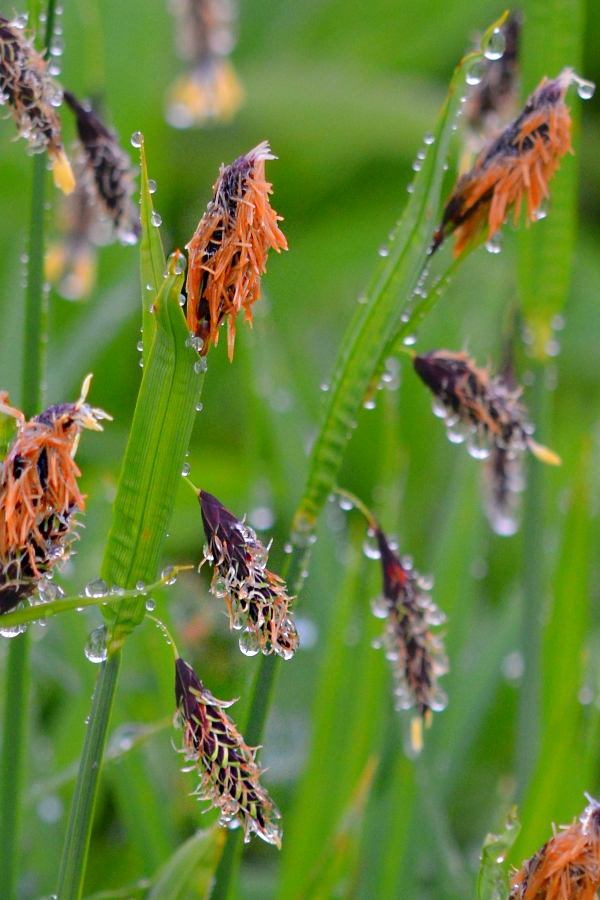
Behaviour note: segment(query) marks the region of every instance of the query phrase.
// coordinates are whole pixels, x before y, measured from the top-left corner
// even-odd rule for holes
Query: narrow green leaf
[[[548,359],[547,349],[552,337],[552,318],[562,310],[568,293],[572,269],[576,222],[577,184],[577,158],[566,156],[550,187],[551,200],[549,215],[519,235],[519,258],[518,273],[521,302],[525,318],[533,334],[533,352],[540,359]],[[524,0],[522,7],[524,18],[521,54],[524,92],[527,96],[545,76],[554,77],[565,67],[570,66],[579,71],[582,58],[584,11],[584,0]],[[578,135],[579,103],[574,89],[569,100],[574,119],[574,137]]]
[[[481,57],[494,29],[501,21],[489,28],[482,41],[481,49],[464,57],[455,70],[446,100],[441,110],[423,166],[415,179],[411,196],[404,213],[384,251],[384,256],[354,316],[340,349],[332,378],[325,418],[312,453],[307,486],[294,522],[295,535],[300,539],[313,531],[318,514],[335,483],[352,429],[369,385],[384,350],[393,338],[400,339],[411,331],[426,311],[431,309],[441,294],[440,288],[411,306],[409,298],[414,298],[414,290],[425,269],[433,234],[438,221],[438,211],[447,153],[467,71]],[[406,308],[408,319],[402,324],[401,315]]]
[[[563,539],[554,580],[554,592],[551,614],[542,633],[541,661],[542,667],[542,728],[540,750],[531,784],[522,804],[523,830],[515,850],[515,861],[532,854],[547,837],[550,824],[570,821],[583,802],[583,790],[590,790],[594,768],[585,739],[589,715],[597,716],[597,710],[586,710],[577,699],[584,679],[585,646],[590,614],[589,596],[591,573],[591,546],[593,523],[589,514],[589,452],[585,448],[579,464],[580,480],[574,491],[570,510],[564,524]]]
[[[154,214],[152,198],[150,191],[144,140],[142,135],[140,148],[141,170],[140,198],[142,231],[140,249],[141,288],[142,298],[143,360],[146,366],[156,331],[156,319],[150,310],[163,284],[166,262],[159,229],[152,221]]]
[[[152,887],[147,895],[146,900],[203,900],[208,897],[212,883],[214,870],[223,847],[225,832],[222,828],[217,827],[199,831],[180,846],[167,862],[160,869]]]
[[[0,462],[3,461],[6,455],[11,441],[16,431],[16,421],[14,417],[6,414],[0,413]]]
[[[184,275],[176,273],[177,260],[174,256],[169,265],[169,272],[155,301],[157,330],[141,385],[114,506],[114,517],[103,563],[102,576],[110,585],[115,584],[125,588],[133,587],[140,580],[146,583],[154,580],[160,551],[172,511],[192,428],[203,376],[198,369],[198,355],[188,343],[189,334],[179,300]],[[104,611],[106,620],[113,630],[111,652],[122,644],[125,637],[144,617],[144,597],[108,606]]]
[[[488,834],[484,842],[477,886],[478,900],[507,900],[510,892],[506,858],[507,854],[513,845],[519,833],[520,825],[517,815],[517,808],[513,807],[506,819],[504,829],[499,835],[493,834]]]

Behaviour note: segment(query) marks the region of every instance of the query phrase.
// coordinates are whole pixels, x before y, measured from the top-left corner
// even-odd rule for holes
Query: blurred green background
[[[274,540],[270,563],[278,572],[293,512],[301,495],[326,383],[347,322],[405,202],[412,161],[442,102],[454,66],[474,37],[503,12],[502,3],[467,0],[370,0],[259,0],[240,3],[239,42],[233,58],[246,90],[246,102],[232,124],[177,132],[164,122],[165,89],[184,68],[174,49],[174,25],[164,1],[66,0],[62,20],[66,48],[60,81],[79,96],[100,96],[127,149],[131,132],[142,130],[167,252],[188,242],[209,197],[220,166],[267,138],[279,159],[266,168],[291,251],[270,257],[253,331],[239,327],[234,365],[228,363],[224,341],[212,352],[189,457],[192,479]],[[515,752],[523,640],[519,630],[524,565],[522,537],[494,537],[480,511],[477,463],[446,440],[442,424],[431,415],[429,397],[402,356],[397,391],[382,391],[376,409],[362,412],[340,481],[371,504],[421,570],[435,573],[434,601],[448,614],[449,707],[436,717],[421,759],[408,762],[403,752],[404,724],[391,708],[389,672],[383,654],[369,645],[379,628],[367,602],[379,589],[379,567],[360,552],[365,526],[329,503],[322,521],[309,579],[297,609],[303,647],[281,676],[262,751],[266,784],[284,815],[283,853],[254,840],[244,858],[238,891],[243,900],[272,897],[474,897],[480,845],[487,831],[498,827],[516,795]],[[575,145],[579,167],[580,227],[560,353],[548,366],[553,412],[539,438],[563,455],[564,467],[544,473],[545,512],[538,539],[544,551],[543,752],[521,810],[525,827],[519,860],[549,837],[551,820],[568,822],[583,809],[582,790],[598,791],[599,627],[600,393],[599,104],[596,98],[584,106]],[[86,894],[150,878],[182,840],[207,821],[193,797],[194,775],[180,773],[169,724],[174,705],[172,655],[157,629],[146,622],[127,643],[110,748],[93,835]],[[61,582],[70,593],[98,574],[117,480],[139,383],[140,292],[137,249],[114,246],[101,250],[98,286],[87,303],[69,303],[50,292],[46,402],[75,398],[84,374],[95,371],[91,400],[115,415],[103,434],[84,435],[78,458],[89,503],[78,551]],[[19,895],[25,900],[52,893],[67,813],[97,669],[82,652],[89,632],[101,622],[97,610],[33,628],[32,712],[27,805]],[[481,365],[500,359],[506,310],[516,299],[516,236],[508,228],[501,255],[478,251],[464,263],[446,295],[418,333],[416,350],[468,348]],[[181,650],[216,697],[241,699],[232,714],[240,723],[257,660],[243,658],[205,576],[190,574],[156,597],[157,609],[178,635]],[[18,406],[21,359],[22,262],[28,226],[31,164],[9,121],[0,123],[0,385]],[[334,887],[310,894],[310,872],[328,864],[326,852],[371,754],[379,761],[366,809],[355,802]],[[165,563],[199,563],[204,544],[199,509],[183,484],[165,550]],[[600,6],[587,0],[582,75],[600,82]],[[153,733],[130,750],[134,723],[157,724]],[[54,234],[55,192],[47,216],[48,235]],[[529,362],[520,351],[520,376],[528,380]]]

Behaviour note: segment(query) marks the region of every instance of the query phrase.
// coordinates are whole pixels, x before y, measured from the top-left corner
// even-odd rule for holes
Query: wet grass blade
[[[149,182],[144,139],[140,137],[141,178],[140,193],[140,210],[142,229],[140,248],[140,268],[142,303],[143,357],[144,365],[147,364],[150,351],[156,332],[156,320],[150,309],[156,298],[163,283],[166,264],[159,228],[154,224],[154,212]]]

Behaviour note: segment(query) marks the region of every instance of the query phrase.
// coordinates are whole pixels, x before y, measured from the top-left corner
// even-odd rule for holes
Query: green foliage
[[[508,876],[506,865],[506,857],[513,845],[519,833],[520,825],[515,807],[506,818],[503,831],[499,834],[487,834],[483,846],[477,888],[478,900],[507,900],[510,892]]]

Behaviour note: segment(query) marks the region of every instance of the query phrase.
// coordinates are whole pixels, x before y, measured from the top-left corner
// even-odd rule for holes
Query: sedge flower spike
[[[549,196],[548,184],[559,166],[559,159],[571,151],[571,121],[569,110],[564,101],[567,89],[573,82],[582,83],[571,68],[566,68],[553,80],[544,79],[529,98],[518,118],[485,147],[478,156],[471,170],[461,176],[446,203],[441,225],[434,235],[432,252],[436,250],[451,233],[455,234],[454,256],[458,257],[467,247],[473,245],[487,228],[486,240],[491,239],[506,221],[511,210],[517,224],[524,204],[526,224],[536,220],[542,204]]]
[[[268,551],[258,539],[254,530],[239,520],[212,495],[200,490],[198,497],[207,542],[200,568],[207,561],[214,569],[211,591],[216,597],[225,598],[230,618],[230,627],[236,630],[244,629],[239,646],[246,655],[254,655],[261,651],[266,655],[275,652],[284,659],[290,659],[297,650],[299,643],[297,630],[290,609],[291,600],[287,594],[285,582],[267,569]]]
[[[276,223],[281,220],[269,203],[271,184],[265,181],[265,161],[275,159],[266,140],[227,167],[222,166],[214,190],[214,196],[187,247],[189,254],[187,281],[187,323],[194,336],[202,341],[201,355],[206,355],[211,344],[217,344],[221,325],[227,320],[229,360],[233,359],[237,315],[243,308],[245,321],[252,322],[252,306],[260,297],[261,276],[265,272],[269,249],[287,249],[286,239]]]
[[[600,804],[587,794],[589,803],[578,820],[554,833],[553,837],[529,859],[525,861],[521,867],[511,878],[510,900],[596,900],[596,891],[600,886]]]
[[[110,222],[118,239],[124,244],[135,243],[141,232],[139,213],[132,200],[135,185],[132,175],[130,158],[120,145],[116,134],[108,129],[101,121],[96,113],[76,99],[72,93],[65,91],[64,99],[75,115],[78,135],[82,148],[81,161],[87,188],[97,207]]]
[[[432,712],[444,710],[448,699],[438,684],[438,677],[448,672],[448,663],[441,636],[432,633],[431,628],[445,622],[445,616],[432,601],[429,594],[431,579],[421,575],[408,564],[404,564],[391,548],[383,531],[375,526],[375,533],[379,549],[383,576],[383,592],[372,603],[373,612],[379,618],[385,619],[385,628],[381,641],[393,669],[396,708],[400,710],[416,709],[417,714],[412,723],[412,743],[415,751],[422,749],[422,724],[431,725]]]
[[[48,73],[46,60],[34,49],[32,38],[26,38],[18,24],[0,16],[0,104],[7,106],[21,136],[26,139],[31,153],[48,152],[52,166],[55,184],[67,195],[76,187],[70,164],[63,148],[61,122],[57,109],[62,100],[62,92]]]
[[[0,468],[0,613],[6,612],[33,593],[41,577],[60,561],[68,557],[76,525],[75,514],[84,511],[85,505],[77,483],[80,472],[74,460],[82,429],[102,430],[100,420],[112,418],[101,409],[92,407],[86,401],[91,375],[84,382],[81,398],[75,403],[65,403],[50,407],[27,422],[21,412],[10,407],[6,393],[0,395],[0,411],[17,419],[17,433]]]
[[[185,770],[196,768],[201,779],[195,794],[202,800],[210,801],[210,808],[217,807],[221,812],[220,825],[231,828],[242,826],[245,842],[249,842],[252,832],[268,843],[281,847],[282,830],[279,823],[280,815],[269,795],[261,786],[259,780],[262,771],[255,761],[256,750],[247,746],[230,718],[224,711],[231,704],[217,699],[206,689],[193,669],[181,658],[176,659],[175,689],[177,708],[174,725],[184,731],[182,752],[188,765]]]
[[[235,46],[237,9],[233,0],[172,0],[170,6],[177,19],[178,45],[180,55],[190,63],[190,70],[175,82],[169,90],[166,115],[167,120],[173,127],[182,129],[205,125],[210,122],[223,122],[231,120],[241,105],[245,93],[229,57]]]
[[[523,388],[513,386],[505,375],[491,376],[489,370],[478,368],[473,360],[465,353],[436,350],[414,358],[414,369],[434,395],[433,406],[434,413],[445,420],[449,439],[454,443],[466,441],[469,452],[474,458],[486,460],[484,475],[486,499],[486,513],[493,528],[497,533],[508,536],[515,533],[518,527],[519,495],[524,486],[522,459],[525,451],[529,450],[544,463],[560,465],[560,458],[552,451],[533,440],[534,427],[528,422],[527,411],[520,401]]]

